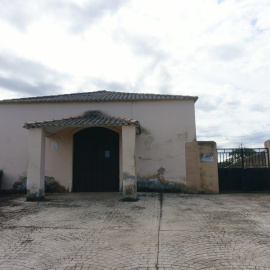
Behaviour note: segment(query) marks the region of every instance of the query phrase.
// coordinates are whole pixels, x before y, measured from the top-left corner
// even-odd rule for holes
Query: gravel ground
[[[125,269],[223,269],[270,269],[270,194],[195,195],[175,194],[139,193],[139,200],[135,202],[122,202],[120,193],[72,193],[47,195],[45,202],[25,202],[25,196],[19,195],[8,196],[0,195],[0,269]]]

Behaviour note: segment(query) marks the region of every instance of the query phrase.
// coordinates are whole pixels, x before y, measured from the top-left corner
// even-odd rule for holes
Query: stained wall
[[[160,101],[120,102],[100,102],[36,103],[20,103],[0,104],[0,124],[1,128],[0,137],[0,167],[4,172],[4,177],[2,181],[2,189],[8,189],[12,188],[13,183],[26,176],[28,160],[28,130],[21,128],[25,122],[41,121],[81,115],[87,111],[98,110],[108,115],[119,117],[135,119],[140,121],[142,132],[140,135],[136,135],[136,147],[135,151],[136,167],[136,173],[137,179],[158,179],[164,182],[171,182],[182,185],[186,185],[186,168],[185,143],[195,141],[196,137],[194,103],[191,99],[181,101]],[[50,130],[51,134],[47,130],[45,142],[45,151],[46,155],[45,164],[45,175],[54,178],[71,191],[72,183],[72,166],[73,134],[79,130],[78,128],[67,128],[62,130]],[[118,128],[119,133],[121,138],[121,130]],[[122,165],[120,161],[120,172]]]
[[[190,142],[186,143],[186,175],[187,179],[186,184],[188,191],[193,192],[219,193],[218,171],[217,162],[217,152],[216,143],[212,141],[205,141],[201,142]]]

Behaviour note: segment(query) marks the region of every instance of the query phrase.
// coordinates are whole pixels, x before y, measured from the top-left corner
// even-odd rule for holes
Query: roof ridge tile
[[[143,93],[139,93],[117,92],[113,91],[99,90],[101,91],[89,92],[85,92],[65,94],[58,95],[30,97],[14,99],[0,100],[0,103],[19,103],[42,102],[80,102],[103,101],[101,102],[108,101],[148,101],[171,100],[193,100],[195,103],[198,98],[197,96],[187,96],[177,95],[161,94]]]

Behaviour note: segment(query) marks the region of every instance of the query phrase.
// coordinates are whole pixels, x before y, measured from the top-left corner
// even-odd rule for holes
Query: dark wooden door
[[[78,132],[74,136],[73,163],[73,192],[96,192],[119,191],[119,134],[106,128],[94,127],[92,128],[88,128]]]

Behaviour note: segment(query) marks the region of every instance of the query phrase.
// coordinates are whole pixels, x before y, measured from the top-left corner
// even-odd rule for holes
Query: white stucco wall
[[[77,103],[20,103],[0,104],[0,167],[4,172],[4,177],[2,183],[2,189],[8,189],[12,188],[13,183],[26,176],[28,157],[28,130],[21,128],[25,122],[40,121],[49,120],[81,115],[85,112],[91,110],[98,110],[104,113],[112,116],[135,119],[141,122],[142,134],[136,136],[136,172],[137,178],[151,179],[156,177],[160,168],[163,173],[162,180],[183,184],[185,184],[186,171],[185,160],[185,142],[190,142],[196,140],[195,122],[194,103],[191,99],[181,101],[160,101],[126,102],[99,102]],[[71,188],[72,174],[72,162],[73,134],[80,129],[69,128],[58,132],[46,138],[46,148],[45,175],[53,177],[66,187]]]

